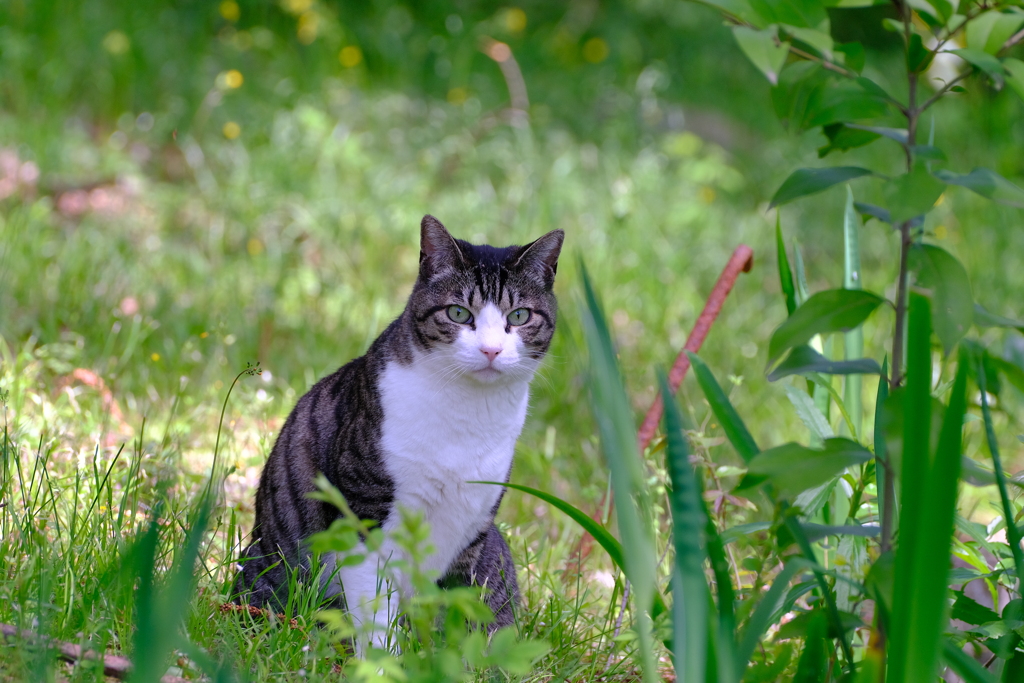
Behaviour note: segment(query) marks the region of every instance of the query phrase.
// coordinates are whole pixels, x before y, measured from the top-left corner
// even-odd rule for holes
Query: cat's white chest
[[[515,443],[524,424],[528,401],[528,383],[524,381],[501,385],[476,383],[462,378],[450,381],[427,361],[404,365],[392,362],[386,368],[379,382],[383,412],[382,442],[385,465],[395,484],[395,513],[390,515],[384,526],[386,532],[398,525],[398,510],[404,508],[422,513],[430,524],[433,554],[428,561],[429,567],[443,574],[462,550],[492,521],[492,510],[500,495],[499,486],[466,483],[470,481],[505,481],[511,467]]]

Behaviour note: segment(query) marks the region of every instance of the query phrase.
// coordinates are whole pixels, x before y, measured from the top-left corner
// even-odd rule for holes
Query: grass
[[[726,150],[685,131],[643,129],[626,144],[613,134],[580,138],[556,124],[512,129],[475,107],[370,87],[336,74],[275,94],[278,73],[253,67],[241,89],[217,91],[219,67],[201,72],[196,92],[220,92],[224,104],[191,113],[206,120],[173,138],[160,109],[107,112],[90,120],[64,101],[47,113],[9,101],[0,113],[0,147],[41,172],[0,203],[0,391],[4,392],[0,512],[0,621],[94,648],[132,655],[146,563],[138,559],[145,537],[159,577],[170,572],[198,521],[215,449],[229,471],[198,552],[196,584],[179,617],[196,652],[174,637],[159,664],[190,676],[226,661],[255,680],[335,680],[339,655],[328,631],[317,626],[313,591],[298,590],[291,623],[221,610],[244,533],[251,527],[254,486],[273,440],[293,403],[315,380],[362,352],[402,307],[416,272],[418,221],[425,212],[438,216],[457,236],[499,244],[521,243],[559,226],[568,236],[556,287],[562,306],[556,340],[534,387],[531,413],[519,444],[513,482],[549,491],[583,509],[596,510],[610,483],[587,402],[580,257],[609,318],[632,409],[639,415],[657,395],[656,368],[669,366],[734,245],[742,241],[754,247],[756,268],[740,279],[700,355],[717,374],[759,444],[806,441],[806,430],[786,401],[786,391],[763,377],[768,337],[787,315],[774,267],[774,216],[763,212],[765,200],[812,139],[760,139],[753,150]],[[527,680],[634,680],[631,614],[621,615],[623,578],[598,550],[578,577],[565,568],[580,535],[575,523],[530,496],[509,492],[499,516],[519,564],[524,603],[518,630],[551,646]],[[992,311],[1019,316],[1021,231],[990,227],[1020,224],[1020,213],[984,204],[962,193],[951,193],[930,230],[965,261],[979,299]],[[812,291],[841,282],[842,206],[828,197],[782,214],[783,229],[801,238]],[[715,491],[731,492],[742,464],[690,378],[680,400],[694,451]],[[11,642],[0,646],[0,680],[101,680],[96,668],[59,665],[48,650]],[[881,291],[894,279],[893,238],[871,223],[861,233],[866,289]],[[959,140],[963,165],[994,144],[979,132],[964,133],[970,104],[945,108],[938,128]],[[728,546],[746,596],[764,584],[759,547],[744,541]],[[653,453],[645,473],[657,524],[669,527],[664,458]],[[1020,396],[1008,389],[991,417],[1004,445],[1020,430]],[[994,518],[995,488],[967,489],[960,513],[983,524]],[[715,509],[720,529],[767,518],[740,498]],[[969,422],[964,451],[984,461],[984,430]],[[257,360],[265,372],[239,380],[221,422],[221,407],[235,374]],[[885,318],[864,331],[868,348],[884,348]],[[1003,147],[1001,172],[1012,178],[1013,156]],[[1011,450],[1003,455],[1008,473],[1022,466]],[[238,138],[225,137],[230,121],[241,124]],[[745,601],[736,616],[742,624],[753,607]],[[626,116],[608,127],[641,125]]]

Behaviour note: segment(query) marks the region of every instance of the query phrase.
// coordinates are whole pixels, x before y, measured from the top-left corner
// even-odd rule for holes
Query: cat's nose
[[[495,359],[501,352],[500,347],[480,347],[480,351],[487,357],[490,363],[493,363]]]

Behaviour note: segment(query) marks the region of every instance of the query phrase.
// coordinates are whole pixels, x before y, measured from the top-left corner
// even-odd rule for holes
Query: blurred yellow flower
[[[219,12],[224,19],[231,22],[236,22],[240,17],[240,8],[238,4],[235,0],[223,0],[219,6]]]
[[[238,138],[242,132],[239,124],[233,121],[230,121],[225,123],[222,130],[224,136],[230,140],[234,140]]]
[[[299,15],[309,10],[313,4],[313,0],[282,0],[282,7],[288,12],[295,15]]]
[[[264,246],[261,240],[255,237],[248,239],[247,246],[247,250],[250,256],[259,256],[264,250]]]
[[[939,224],[934,230],[934,235],[936,239],[941,240],[945,239],[948,235],[948,230],[946,226]]]
[[[504,14],[504,23],[507,30],[512,33],[519,33],[523,31],[527,24],[527,18],[526,13],[520,8],[514,7],[506,10]]]
[[[155,352],[151,354],[151,360],[155,362],[159,361],[161,357],[159,353]]]
[[[706,203],[710,204],[714,201],[716,197],[716,193],[714,189],[708,186],[704,186],[699,189],[698,193],[701,200]]]
[[[607,42],[601,38],[590,38],[584,45],[583,50],[583,56],[586,61],[595,64],[602,62],[608,57],[610,51]]]
[[[244,78],[240,71],[233,69],[219,74],[216,80],[217,87],[223,90],[226,89],[236,89],[242,86],[244,82]]]
[[[468,98],[468,94],[466,89],[461,87],[457,87],[449,90],[447,94],[447,99],[450,104],[457,105],[463,104]]]
[[[118,30],[112,30],[103,38],[102,45],[107,52],[113,55],[120,55],[126,53],[130,47],[130,40],[126,34]]]
[[[343,48],[339,54],[339,60],[342,65],[347,68],[351,68],[356,66],[362,62],[363,58],[363,54],[361,50],[358,46],[351,45]]]
[[[201,339],[204,339],[208,337],[209,336],[209,332],[205,331],[199,335]]]
[[[317,38],[319,27],[319,17],[315,11],[306,11],[299,17],[297,29],[296,33],[299,41],[306,45],[313,43]]]

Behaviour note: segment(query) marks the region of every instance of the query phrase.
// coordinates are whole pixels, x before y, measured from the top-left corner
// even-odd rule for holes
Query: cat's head
[[[539,365],[550,344],[555,327],[556,301],[552,290],[564,234],[562,230],[555,230],[525,246],[496,247],[476,245],[454,238],[438,220],[428,214],[421,222],[421,247],[419,275],[406,309],[417,349],[443,363],[446,374],[466,376],[482,383],[528,380]]]

